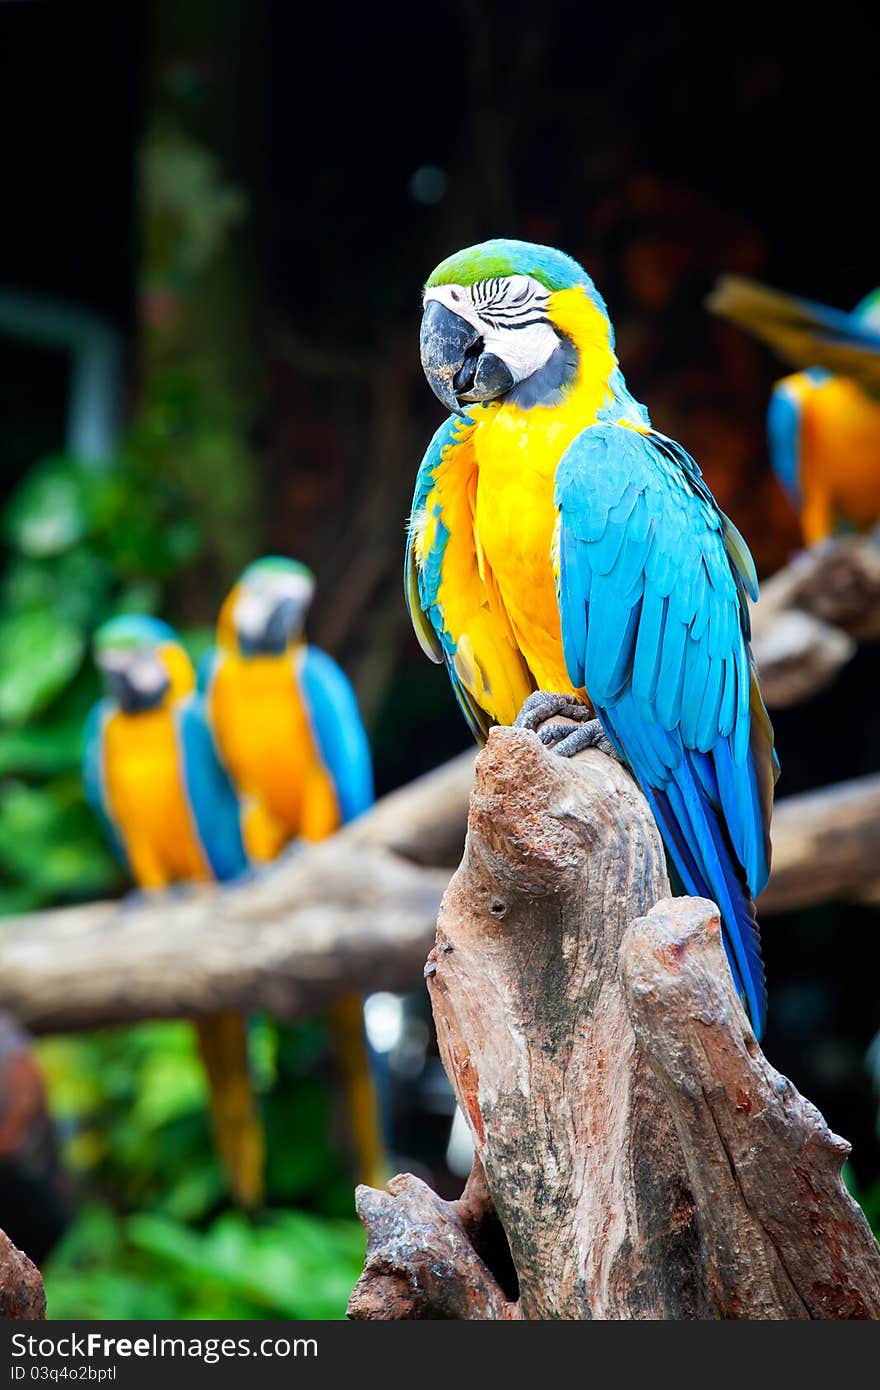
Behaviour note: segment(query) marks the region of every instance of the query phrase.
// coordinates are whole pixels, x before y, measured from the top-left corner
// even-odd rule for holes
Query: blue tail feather
[[[766,990],[755,911],[743,868],[732,845],[718,794],[717,768],[711,756],[682,749],[679,764],[669,770],[662,787],[639,779],[641,786],[658,823],[674,874],[686,893],[715,901],[721,913],[722,938],[736,988],[745,1002],[756,1037],[761,1037],[766,1015]],[[599,714],[617,746],[638,746],[637,729],[630,730],[625,701]]]

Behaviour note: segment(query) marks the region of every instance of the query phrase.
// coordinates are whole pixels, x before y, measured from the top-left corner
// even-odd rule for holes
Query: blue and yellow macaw
[[[305,566],[284,557],[267,557],[250,564],[225,600],[219,617],[216,650],[207,658],[203,679],[208,717],[221,757],[240,795],[245,846],[253,863],[271,862],[291,840],[321,840],[369,807],[373,800],[372,766],[369,745],[351,685],[339,666],[325,653],[306,643],[303,626],[314,594],[315,579]],[[339,1000],[330,1010],[330,1022],[345,1078],[362,1181],[379,1186],[384,1162],[377,1107],[368,1067],[361,1000],[354,995]]]
[[[764,340],[787,362],[802,369],[774,385],[767,419],[771,465],[799,515],[805,542],[810,546],[839,530],[870,531],[880,520],[880,290],[873,291],[849,313],[769,289],[747,279],[724,276],[707,301],[710,308]]]
[[[236,795],[217,757],[190,661],[171,628],[150,616],[123,616],[103,624],[94,637],[94,655],[108,693],[92,710],[85,729],[83,771],[87,798],[102,822],[109,841],[143,891],[160,891],[180,882],[224,882],[239,876],[247,867]],[[195,1025],[209,1082],[217,1144],[238,1201],[252,1207],[261,1201],[264,1163],[263,1137],[250,1082],[244,1019],[231,1012],[205,1017]]]
[[[606,307],[588,274],[570,257],[550,248],[500,238],[463,250],[443,261],[426,282],[421,333],[421,359],[429,384],[451,414],[437,431],[419,468],[409,529],[405,585],[414,626],[427,655],[445,664],[463,712],[479,741],[496,722],[540,729],[541,740],[566,757],[586,746],[607,746],[631,769],[655,815],[678,886],[719,904],[726,955],[757,1035],[765,1022],[765,987],[753,901],[767,881],[770,858],[769,825],[777,767],[771,731],[750,654],[747,598],[757,596],[756,572],[744,540],[711,496],[697,465],[681,446],[652,428],[646,410],[630,395],[620,370]],[[579,725],[542,723],[561,713]]]

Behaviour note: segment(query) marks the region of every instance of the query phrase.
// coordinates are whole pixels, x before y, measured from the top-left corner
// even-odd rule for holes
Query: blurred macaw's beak
[[[262,654],[281,655],[294,637],[302,632],[309,601],[305,594],[302,598],[287,596],[277,598],[264,593],[244,593],[236,606],[235,617],[240,649],[245,656],[252,656]]]
[[[283,652],[292,638],[300,632],[304,623],[307,605],[305,601],[285,596],[273,609],[266,626],[264,636],[265,647],[272,652]]]
[[[134,661],[122,663],[109,659],[99,663],[107,691],[123,713],[134,714],[155,708],[162,701],[170,686],[170,676],[162,663],[157,659],[140,658]]]
[[[484,343],[478,330],[437,300],[429,300],[424,309],[420,338],[421,360],[428,383],[442,404],[453,413],[464,415],[463,405],[493,400],[507,392],[514,384],[513,376],[506,364],[494,354],[483,351]]]

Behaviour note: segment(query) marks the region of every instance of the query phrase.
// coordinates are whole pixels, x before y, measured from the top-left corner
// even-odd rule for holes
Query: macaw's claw
[[[573,727],[567,724],[545,724],[538,732],[538,736],[544,744],[563,757],[571,757],[587,748],[595,748],[619,762],[623,761],[606,734],[599,720],[594,718]]]
[[[588,707],[569,694],[543,691],[538,690],[532,693],[524,702],[514,722],[514,727],[537,731],[539,725],[554,716],[562,715],[579,723],[590,718],[591,712]]]
[[[618,761],[622,760],[605,733],[600,721],[594,717],[591,708],[570,695],[556,692],[536,691],[525,700],[513,726],[536,731],[543,744],[561,756],[570,757],[587,748],[596,748]],[[569,723],[547,723],[549,719],[560,715],[576,722],[575,728]]]

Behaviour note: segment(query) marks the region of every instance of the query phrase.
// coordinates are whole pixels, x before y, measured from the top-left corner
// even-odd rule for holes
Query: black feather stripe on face
[[[549,295],[538,286],[518,283],[519,277],[507,279],[497,277],[477,282],[470,288],[471,299],[478,319],[490,327],[515,329],[528,328],[545,321]]]

